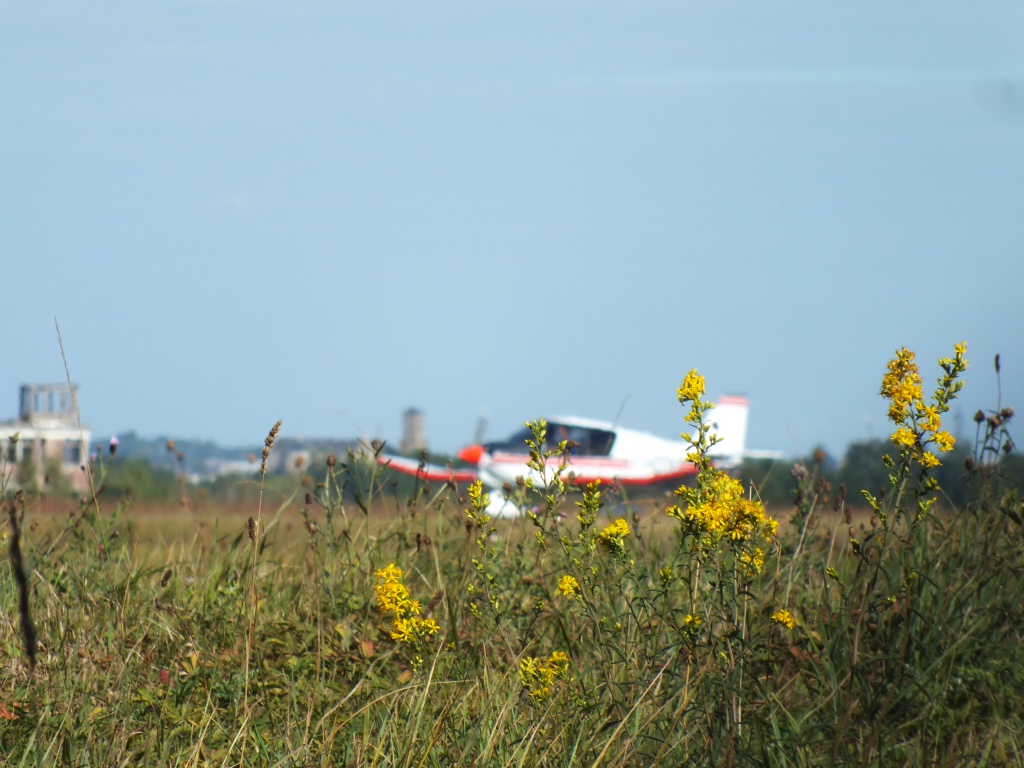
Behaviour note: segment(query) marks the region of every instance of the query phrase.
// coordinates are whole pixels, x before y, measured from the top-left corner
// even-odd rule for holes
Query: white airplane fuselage
[[[397,471],[426,480],[467,482],[478,479],[491,489],[490,515],[513,517],[523,513],[501,492],[504,486],[515,487],[519,478],[528,479],[539,488],[551,483],[555,470],[564,465],[578,486],[599,480],[629,486],[646,486],[680,481],[697,473],[697,467],[686,458],[694,448],[682,439],[672,440],[602,421],[572,417],[548,419],[543,451],[553,451],[542,472],[530,466],[530,456],[525,442],[534,438],[528,426],[505,440],[470,446],[459,452],[458,457],[472,468],[444,468],[400,457],[380,456],[377,461]],[[717,466],[726,467],[737,465],[744,454],[747,423],[748,401],[744,396],[723,396],[711,412],[711,430],[719,440],[708,453]],[[564,441],[568,445],[567,453],[556,448]]]
[[[514,486],[520,476],[538,486],[550,481],[554,471],[565,463],[566,471],[573,474],[578,485],[600,480],[606,482],[617,481],[625,485],[646,485],[677,480],[696,473],[696,467],[685,458],[692,448],[681,440],[670,440],[639,431],[615,426],[610,423],[573,417],[548,419],[548,449],[555,446],[564,439],[579,444],[566,454],[556,453],[547,460],[544,474],[528,466],[529,456],[521,434],[508,441],[471,447],[460,452],[459,457],[476,467],[480,478],[486,485],[497,488],[506,484]]]

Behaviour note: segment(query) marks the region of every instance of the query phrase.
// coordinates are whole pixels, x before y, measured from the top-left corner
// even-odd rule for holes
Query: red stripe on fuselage
[[[622,477],[615,472],[633,465],[627,460],[598,457],[582,457],[572,456],[566,464],[567,471],[574,472],[576,485],[583,485],[599,480],[604,483],[620,483],[627,486],[651,485],[680,479],[697,474],[698,470],[696,466],[689,462],[674,471],[639,477]],[[515,464],[522,465],[525,470],[530,457],[526,454],[495,453],[492,458],[493,463],[502,465]],[[546,465],[557,467],[562,466],[562,457],[547,459]],[[606,468],[607,474],[600,471]],[[582,474],[577,468],[584,469]]]
[[[574,483],[578,485],[584,485],[598,480],[607,484],[618,483],[627,486],[635,486],[652,485],[682,479],[697,474],[697,467],[691,466],[672,473],[667,473],[640,478],[589,476],[576,475]]]
[[[627,467],[632,464],[628,460],[599,457],[591,457],[571,456],[567,463],[571,466],[575,465],[621,467]],[[520,464],[525,466],[530,460],[530,456],[526,454],[496,453],[492,455],[492,462],[498,464]],[[560,454],[559,456],[547,459],[546,464],[550,466],[560,466],[563,460]]]

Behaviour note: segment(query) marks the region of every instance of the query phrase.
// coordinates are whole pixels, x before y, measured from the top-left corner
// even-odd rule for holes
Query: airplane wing
[[[445,482],[452,478],[457,482],[471,482],[478,479],[479,475],[475,469],[459,469],[421,462],[416,460],[395,456],[379,455],[376,461],[381,465],[422,480]]]

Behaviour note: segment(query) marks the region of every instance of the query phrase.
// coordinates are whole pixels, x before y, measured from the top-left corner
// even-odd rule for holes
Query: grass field
[[[396,500],[373,462],[355,473],[325,466],[322,484],[250,505],[166,509],[94,500],[40,504],[9,493],[5,500],[12,565],[0,572],[0,756],[4,765],[174,766],[1019,765],[1024,747],[1024,554],[1020,542],[1024,504],[981,451],[972,475],[976,496],[965,509],[938,509],[926,457],[930,439],[924,414],[915,443],[893,448],[891,493],[865,506],[859,495],[819,483],[814,466],[793,471],[795,505],[766,511],[753,493],[702,460],[708,443],[695,443],[699,480],[669,499],[623,504],[604,486],[570,493],[564,472],[553,470],[543,487],[519,489],[534,514],[514,521],[489,521],[481,487],[441,487]],[[703,422],[701,392],[680,390],[695,425]]]

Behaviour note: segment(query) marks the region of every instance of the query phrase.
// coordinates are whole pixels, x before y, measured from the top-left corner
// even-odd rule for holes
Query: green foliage
[[[66,498],[72,496],[74,492],[70,479],[65,475],[60,461],[56,459],[50,459],[45,463],[44,470],[44,484],[43,488],[48,495],[52,495],[61,498]]]
[[[17,475],[20,486],[25,493],[34,496],[38,496],[40,489],[38,478],[37,466],[31,454],[26,452],[18,463],[18,470]]]
[[[782,460],[766,459],[744,459],[736,474],[743,482],[745,486],[755,488],[758,496],[766,505],[772,508],[787,508],[792,502],[792,485],[790,475],[791,464]]]
[[[133,458],[111,460],[106,473],[104,484],[108,492],[116,497],[125,496],[138,501],[151,502],[176,502],[181,496],[179,480],[175,473],[167,469],[155,467],[143,458]]]
[[[1024,503],[1009,472],[1019,466],[1002,449],[973,451],[966,503],[953,514],[934,506],[940,467],[923,467],[912,442],[886,464],[883,488],[870,491],[876,519],[870,527],[846,534],[847,500],[831,490],[827,462],[811,460],[783,472],[794,525],[774,529],[764,510],[705,459],[714,437],[704,430],[703,383],[694,373],[679,390],[697,431],[692,450],[702,475],[654,517],[620,505],[608,516],[609,490],[595,484],[570,499],[566,446],[546,447],[543,422],[532,425],[530,472],[508,495],[529,514],[513,522],[490,520],[482,486],[421,488],[401,498],[373,456],[334,459],[280,491],[283,502],[265,511],[269,476],[258,485],[249,529],[218,534],[211,542],[142,553],[130,537],[129,503],[110,508],[87,499],[63,529],[23,543],[39,646],[35,673],[24,662],[12,573],[0,569],[0,763],[15,765],[332,766],[1019,765],[1024,731],[1024,550]],[[304,550],[298,557],[277,546],[287,519],[304,523]],[[820,509],[835,502],[839,523],[824,523]],[[110,487],[116,463],[97,479]]]

